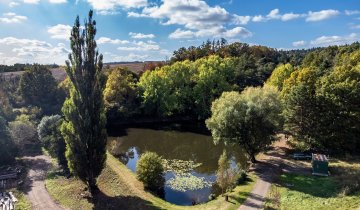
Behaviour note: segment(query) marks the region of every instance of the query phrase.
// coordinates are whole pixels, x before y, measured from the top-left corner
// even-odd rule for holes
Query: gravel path
[[[34,210],[63,210],[50,196],[47,191],[45,187],[45,181],[47,169],[48,171],[51,166],[51,159],[47,156],[43,155],[39,155],[34,157],[24,157],[24,160],[29,164],[29,169],[28,178],[25,183],[28,188],[26,191],[26,196],[32,204]]]

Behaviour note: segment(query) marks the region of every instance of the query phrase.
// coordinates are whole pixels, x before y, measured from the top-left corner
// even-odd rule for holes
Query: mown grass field
[[[359,185],[360,175],[360,162],[355,160],[351,161],[331,160],[330,163],[330,168],[331,176],[327,177],[323,177],[289,174],[283,174],[279,179],[278,183],[273,185],[269,193],[267,202],[266,203],[266,209],[303,210],[319,209],[334,210],[360,209],[360,189]]]
[[[101,192],[94,201],[91,200],[84,184],[75,178],[67,179],[62,176],[50,175],[46,181],[46,186],[52,197],[64,207],[72,209],[237,209],[245,200],[254,185],[256,178],[254,175],[250,175],[250,179],[246,184],[238,186],[230,193],[229,202],[226,202],[223,197],[220,196],[216,199],[207,203],[194,206],[186,206],[188,207],[174,205],[163,200],[145,191],[144,191],[142,183],[137,180],[134,173],[131,172],[128,168],[115,158],[109,154],[108,155],[106,166],[102,173],[98,179],[98,185]]]

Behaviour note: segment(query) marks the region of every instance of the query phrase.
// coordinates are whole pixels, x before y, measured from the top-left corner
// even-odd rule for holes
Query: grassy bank
[[[323,177],[289,174],[282,174],[277,184],[274,184],[270,190],[266,204],[266,209],[282,209],[301,210],[318,209],[335,210],[340,209],[344,210],[349,209],[360,209],[360,189],[359,185],[360,173],[360,162],[356,160],[349,161],[331,160],[330,167],[331,176],[327,177]]]
[[[245,185],[237,186],[230,195],[230,202],[226,202],[223,197],[220,196],[216,199],[207,203],[194,206],[186,206],[188,207],[174,205],[163,200],[143,190],[143,184],[136,179],[135,174],[131,172],[128,168],[115,158],[108,153],[108,157],[106,167],[98,179],[98,185],[101,192],[96,200],[93,203],[89,198],[89,194],[85,189],[86,187],[83,183],[76,179],[68,179],[54,174],[50,175],[46,181],[46,187],[53,198],[66,208],[75,209],[236,209],[243,203],[254,185],[256,177],[251,174],[250,179]]]
[[[24,194],[24,193],[20,191],[15,189],[11,191],[15,194],[14,195],[18,200],[18,202],[16,204],[16,209],[19,210],[30,210],[32,209],[31,204],[27,199]]]

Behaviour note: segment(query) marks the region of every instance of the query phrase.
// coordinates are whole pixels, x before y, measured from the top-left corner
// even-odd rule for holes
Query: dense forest
[[[204,121],[212,115],[212,104],[217,98],[238,97],[233,94],[221,96],[225,92],[235,91],[239,93],[251,87],[273,86],[275,90],[270,94],[278,94],[281,104],[281,118],[277,122],[281,124],[275,131],[289,133],[299,148],[305,150],[318,150],[331,154],[360,153],[360,43],[354,43],[350,45],[302,50],[280,51],[262,46],[252,46],[237,42],[229,44],[224,38],[218,41],[208,41],[197,47],[181,48],[175,51],[169,62],[165,63],[153,64],[144,72],[137,74],[129,69],[115,68],[105,72],[99,79],[104,84],[104,104],[108,125],[117,122],[145,118],[154,119],[175,119],[179,118]],[[20,77],[0,77],[0,132],[1,140],[0,153],[2,162],[7,162],[25,149],[26,145],[39,141],[51,148],[52,142],[62,146],[53,148],[52,155],[60,154],[60,162],[64,162],[64,140],[62,135],[37,135],[38,131],[60,127],[50,125],[62,119],[61,108],[66,98],[70,98],[72,86],[69,77],[63,81],[56,81],[47,66],[37,65],[17,65],[10,67],[1,66],[2,71],[26,70]],[[61,115],[49,119],[50,115]]]

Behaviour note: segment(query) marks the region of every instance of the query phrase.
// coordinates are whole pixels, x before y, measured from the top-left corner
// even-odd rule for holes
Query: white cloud
[[[147,34],[137,33],[131,32],[128,34],[132,37],[130,38],[137,39],[150,39],[155,38],[155,35],[153,34]]]
[[[303,16],[302,14],[288,13],[287,13],[281,16],[281,18],[282,21],[287,21],[299,18]]]
[[[8,4],[10,8],[11,7],[15,7],[19,5],[19,3],[17,2],[11,1],[13,2],[11,2]]]
[[[20,39],[13,37],[7,37],[0,39],[0,44],[5,45],[22,46],[30,46],[47,47],[51,47],[51,45],[46,42],[37,40],[24,39]]]
[[[299,13],[293,13],[293,12],[281,14],[279,9],[273,9],[266,15],[265,16],[261,15],[256,15],[250,18],[254,22],[265,22],[271,20],[275,20],[288,21],[300,18],[306,18],[304,19],[308,22],[315,21],[320,21],[334,17],[340,14],[340,12],[336,10],[332,10],[332,9],[318,11],[314,12],[310,11],[307,13],[297,14]],[[354,14],[358,11],[345,11],[345,13],[350,14],[350,13]]]
[[[1,56],[7,64],[12,64],[17,62],[24,63],[28,62],[33,63],[33,62],[40,63],[63,63],[67,58],[67,56],[70,51],[66,49],[64,44],[60,43],[54,46],[46,42],[33,39],[23,39],[12,37],[7,37],[3,38],[0,38],[0,52],[7,56]]]
[[[138,13],[134,12],[128,12],[127,15],[129,17],[139,18],[140,17],[148,17],[148,15]]]
[[[132,42],[133,46],[120,47],[116,48],[121,51],[158,51],[160,50],[160,46],[156,44],[148,43],[141,41],[139,42]]]
[[[271,20],[278,20],[287,21],[303,17],[305,16],[304,14],[300,14],[290,13],[281,14],[279,9],[273,9],[265,16],[259,15],[252,17],[252,21],[255,22],[265,22]]]
[[[142,61],[147,60],[150,56],[146,54],[143,55],[131,53],[126,55],[118,55],[110,52],[106,52],[103,54],[107,56],[104,56],[104,61],[107,62],[123,62],[138,61]]]
[[[360,14],[360,10],[345,10],[345,14],[349,16],[352,15],[359,15]]]
[[[334,10],[331,9],[327,10],[323,10],[316,12],[309,11],[307,16],[306,21],[310,22],[311,21],[320,21],[334,17],[340,14],[341,13],[337,10]]]
[[[240,16],[235,14],[234,16],[233,14],[233,23],[237,25],[246,25],[251,19],[251,17],[249,16]]]
[[[10,13],[4,13],[2,18],[1,16],[0,19],[0,23],[20,23],[28,19],[27,18],[26,16],[17,15],[14,13],[8,12]]]
[[[229,38],[238,37],[240,36],[244,38],[251,36],[253,36],[251,32],[245,28],[241,27],[235,27],[235,28],[227,30],[226,30],[222,28],[216,28],[214,29],[194,31],[188,30],[177,29],[172,33],[169,36],[170,39],[188,39],[196,37],[204,37],[208,36],[219,37]]]
[[[291,44],[295,47],[298,47],[306,45],[306,41],[302,40],[300,41],[296,41]]]
[[[169,38],[172,39],[177,39],[192,38],[196,36],[196,33],[192,31],[188,30],[182,30],[178,28],[179,29],[177,29],[169,35]]]
[[[115,39],[111,39],[107,37],[100,37],[100,38],[96,40],[97,44],[127,44],[130,42],[126,40]]]
[[[244,34],[239,32],[239,28],[235,29],[227,29],[228,24],[245,24],[250,20],[250,16],[245,16],[231,15],[223,8],[219,6],[209,6],[205,1],[199,0],[189,0],[185,1],[181,0],[162,0],[161,4],[149,7],[146,7],[142,9],[141,13],[129,12],[127,17],[144,17],[158,19],[162,25],[180,25],[185,28],[179,28],[169,35],[169,38],[173,39],[199,37],[211,37],[223,35],[231,36],[235,34]],[[245,28],[241,32],[247,31]]]
[[[108,14],[117,14],[116,10],[119,8],[127,8],[125,9],[132,8],[136,8],[145,7],[147,4],[147,0],[87,0],[87,1],[93,8],[95,10],[101,14],[105,15]]]
[[[242,27],[235,27],[235,28],[225,31],[222,36],[227,38],[231,38],[240,36],[243,37],[247,37],[252,36],[252,33],[246,29]]]
[[[313,46],[324,46],[335,45],[339,45],[350,44],[357,41],[360,41],[360,37],[359,34],[353,33],[352,33],[348,35],[338,36],[323,36],[319,37],[314,40],[310,41],[310,44]]]
[[[57,24],[57,25],[49,27],[48,28],[48,33],[51,34],[51,38],[56,39],[60,39],[69,40],[71,32],[72,27],[69,25]]]
[[[25,2],[23,3],[32,4],[38,4],[40,0],[22,0]]]
[[[57,4],[67,3],[67,0],[49,0],[50,3]]]
[[[254,22],[261,22],[266,21],[266,18],[261,15],[257,15],[253,17],[252,20]]]

